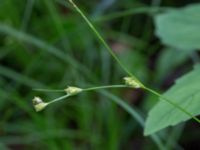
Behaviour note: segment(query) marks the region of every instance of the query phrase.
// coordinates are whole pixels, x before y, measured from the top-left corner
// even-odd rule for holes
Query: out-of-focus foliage
[[[200,23],[200,13],[199,15],[200,8],[200,4],[195,4],[185,7],[185,8],[169,10],[169,11],[163,14],[158,15],[155,19],[156,25],[156,34],[161,38],[162,42],[170,46],[183,50],[195,50],[200,48],[200,41],[199,43],[200,37],[200,33],[199,29]]]
[[[113,60],[105,49],[97,40],[91,31],[80,16],[76,13],[66,0],[0,0],[0,112],[1,116],[0,123],[0,149],[39,149],[57,150],[62,149],[79,149],[83,150],[92,149],[99,150],[106,149],[110,150],[123,149],[153,150],[164,147],[167,149],[190,149],[193,145],[197,150],[199,141],[194,141],[200,137],[196,133],[200,126],[194,126],[194,122],[183,123],[176,127],[164,129],[154,135],[146,137],[143,134],[145,119],[148,112],[154,105],[157,101],[157,98],[148,93],[141,90],[123,89],[116,89],[104,91],[83,93],[51,106],[50,106],[42,112],[36,113],[32,105],[31,101],[34,96],[40,96],[46,102],[63,95],[60,93],[46,93],[33,91],[33,88],[63,89],[69,85],[73,86],[84,87],[114,84],[121,84],[123,76],[127,76]],[[128,69],[144,82],[144,84],[161,92],[166,91],[174,80],[187,72],[198,62],[199,54],[192,51],[185,52],[179,55],[181,52],[165,45],[155,37],[156,28],[153,17],[168,14],[172,8],[182,7],[195,2],[195,0],[189,1],[149,0],[137,0],[133,1],[129,0],[106,0],[107,6],[103,8],[105,1],[96,1],[76,0],[77,5],[84,11],[103,36],[106,41]],[[124,108],[128,109],[128,113],[123,109]],[[176,57],[172,60],[172,56]]]
[[[199,77],[200,71],[200,67],[199,65],[194,68],[194,70],[177,80],[175,85],[174,85],[162,96],[166,97],[174,102],[195,116],[200,114],[200,109],[199,111],[200,103],[199,105],[200,93],[200,75]],[[173,106],[168,103],[161,98],[159,102],[153,107],[149,113],[149,115],[146,122],[145,133],[146,135],[151,134],[170,125],[176,125],[179,123],[187,120],[191,118],[186,114],[185,114],[181,111],[177,109]]]
[[[184,50],[195,50],[200,48],[199,42],[200,36],[198,29],[200,25],[199,16],[200,5],[196,4],[194,5],[188,6],[179,10],[170,10],[164,14],[159,15],[155,17],[156,29],[157,35],[161,38],[162,42],[176,48]],[[200,87],[199,86],[200,81],[199,78],[199,66],[194,71],[178,80],[176,84],[170,88],[170,90],[166,92],[163,96],[174,102],[183,108],[188,112],[195,116],[200,114],[200,111],[197,109],[200,107],[199,100],[199,95],[198,97]],[[162,99],[157,105],[153,107],[149,113],[146,123],[145,130],[146,135],[153,133],[161,129],[170,125],[175,125],[183,121],[185,121],[191,118],[186,114],[175,108],[174,106],[170,105]],[[158,67],[162,70],[166,70],[160,72],[168,73],[173,66],[178,64],[186,59],[189,53],[186,51],[180,51],[180,50],[170,54],[169,52],[164,55],[164,57],[160,57],[160,62],[158,62]],[[163,63],[167,58],[168,64],[167,62]],[[167,68],[166,66],[162,64],[167,64]]]

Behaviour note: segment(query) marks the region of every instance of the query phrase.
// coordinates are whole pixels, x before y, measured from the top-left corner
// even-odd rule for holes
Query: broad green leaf
[[[156,29],[156,33],[163,43],[170,46],[180,49],[185,50],[191,50],[200,49],[200,29],[199,31],[200,23],[200,4],[193,4],[195,5],[190,5],[184,8],[180,9],[173,9],[163,14],[161,14],[155,17]]]
[[[163,98],[164,97],[169,99],[183,108],[189,112],[194,116],[199,115],[200,113],[200,65],[199,65],[194,68],[194,70],[177,80],[175,85],[170,88],[167,92],[163,94]],[[160,100],[150,111],[147,118],[145,125],[145,129],[144,134],[147,135],[151,134],[164,128],[170,126],[172,126],[187,120],[191,118],[190,117],[178,109],[168,103],[165,100],[161,99]]]

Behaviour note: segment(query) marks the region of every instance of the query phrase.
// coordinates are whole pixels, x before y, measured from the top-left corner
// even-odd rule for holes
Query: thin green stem
[[[89,91],[101,89],[114,88],[127,88],[130,86],[124,85],[104,85],[106,86],[101,86],[86,88],[84,88],[83,91]],[[65,92],[65,90],[63,89],[32,89],[36,91],[47,92]]]
[[[101,89],[116,88],[128,88],[128,86],[126,85],[107,85],[105,86],[100,86],[88,88],[83,89],[82,92],[97,90]],[[32,89],[36,91],[51,92],[65,92],[65,90],[63,89]],[[69,94],[62,96],[53,100],[47,103],[49,104],[62,100],[68,97],[73,96]]]
[[[91,91],[100,89],[115,88],[124,88],[129,86],[123,85],[108,85],[106,86],[102,86],[87,88],[83,89],[83,91]],[[68,97],[73,96],[69,94],[62,96],[53,100],[47,103],[50,104],[51,104],[62,100]],[[38,91],[53,92],[64,92],[64,90],[58,90],[44,89],[33,89]]]
[[[149,88],[145,87],[142,88],[150,92],[155,95],[164,100],[173,106],[186,114],[192,118],[199,123],[200,123],[200,120],[196,117],[194,116],[189,112],[188,111],[177,104],[173,102],[169,99],[165,97],[162,96],[162,95],[155,91]]]
[[[123,85],[108,85],[106,86],[100,86],[94,87],[83,89],[83,91],[91,91],[101,89],[114,88],[126,88],[129,86]]]
[[[189,112],[177,104],[166,98],[162,96],[162,95],[155,91],[149,88],[144,86],[130,71],[126,68],[115,54],[113,51],[105,41],[103,38],[93,25],[78,6],[72,1],[74,0],[69,0],[69,1],[74,7],[77,11],[83,18],[92,30],[99,40],[105,47],[109,52],[111,55],[121,67],[127,74],[135,79],[141,86],[141,88],[142,88],[161,98],[170,104],[186,114],[195,120],[199,123],[200,123],[200,120],[194,116]],[[85,89],[85,91],[100,89],[106,88],[110,88],[110,86],[106,86],[102,87],[96,87]],[[60,100],[59,97],[58,99]]]
[[[77,11],[83,18],[86,22],[97,37],[100,41],[105,47],[109,52],[111,55],[121,67],[125,72],[131,76],[136,80],[139,82],[141,82],[126,68],[115,54],[113,51],[105,41],[98,31],[96,29],[94,26],[85,15],[82,11],[73,1],[74,0],[69,0],[69,1],[74,7]]]
[[[35,91],[48,92],[65,92],[64,89],[32,89]]]
[[[70,96],[70,95],[67,94],[67,95],[62,96],[53,100],[47,103],[49,104],[57,102],[62,100]]]
[[[169,99],[165,97],[162,96],[162,95],[155,91],[147,87],[143,86],[142,87],[142,88],[150,92],[155,95],[164,100],[173,106],[186,114],[192,118],[199,123],[200,123],[200,120],[196,117],[194,116],[189,112],[188,111],[177,104],[173,102]],[[115,88],[127,88],[130,86],[124,85],[107,85],[105,86],[100,86],[88,88],[83,89],[83,91],[90,91],[102,89]],[[33,89],[38,91],[53,92],[64,92],[64,90],[60,90],[44,89]],[[60,97],[49,102],[49,104],[58,101],[62,100],[72,95],[65,95],[61,97]]]

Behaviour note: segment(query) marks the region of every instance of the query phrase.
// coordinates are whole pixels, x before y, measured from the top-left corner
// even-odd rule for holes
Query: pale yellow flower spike
[[[142,88],[142,85],[132,77],[125,77],[123,78],[124,80],[126,85],[134,88]]]
[[[34,99],[32,100],[34,108],[35,108],[36,112],[38,112],[44,109],[49,103],[43,102],[43,100],[39,97],[34,97]]]
[[[77,87],[69,86],[69,87],[65,89],[65,92],[69,95],[75,95],[83,91],[83,89]]]

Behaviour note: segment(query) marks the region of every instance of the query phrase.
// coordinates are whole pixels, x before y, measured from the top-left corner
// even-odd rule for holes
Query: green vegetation
[[[200,8],[198,3],[190,5],[186,2],[172,1],[161,1],[153,0],[150,4],[146,1],[114,1],[110,0],[98,2],[75,1],[55,0],[24,0],[20,1],[2,0],[0,4],[0,88],[0,109],[1,113],[0,132],[0,149],[54,149],[107,149],[111,150],[120,149],[196,149],[200,148],[198,141],[199,135],[197,131],[200,126],[198,116],[200,112],[200,102],[199,53],[199,14]],[[36,111],[41,111],[36,113],[31,103],[33,98]],[[176,9],[177,5],[186,7]]]

